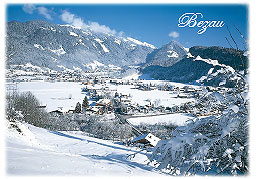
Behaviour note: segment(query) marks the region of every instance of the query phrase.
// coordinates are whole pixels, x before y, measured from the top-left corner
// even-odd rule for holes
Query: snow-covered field
[[[25,92],[30,91],[39,99],[42,104],[43,105],[47,105],[46,108],[47,112],[53,111],[59,109],[63,111],[67,111],[70,109],[75,109],[76,103],[78,102],[82,103],[82,102],[84,98],[85,94],[81,93],[81,88],[84,87],[80,84],[82,83],[68,82],[58,82],[54,83],[48,82],[21,82],[23,83],[18,83],[17,87],[19,92]]]
[[[195,118],[187,114],[177,113],[175,114],[160,115],[144,117],[130,118],[128,120],[131,124],[136,125],[138,125],[142,123],[154,125],[154,124],[163,123],[169,124],[173,124],[177,126],[182,126],[186,125],[189,121],[190,120]]]
[[[119,85],[115,87],[119,93],[128,94],[126,95],[130,94],[132,98],[132,101],[139,104],[140,105],[145,105],[149,103],[147,100],[150,100],[152,103],[157,100],[158,102],[159,100],[159,105],[166,106],[180,105],[181,104],[187,102],[196,100],[193,98],[175,98],[176,95],[173,95],[172,92],[168,91],[153,90],[149,91],[144,91],[137,89],[132,89],[135,87],[132,85]]]
[[[53,111],[58,109],[62,111],[67,111],[70,109],[75,109],[76,103],[78,102],[82,103],[84,98],[85,94],[81,92],[81,88],[85,87],[81,83],[71,82],[58,82],[54,83],[48,82],[22,82],[17,85],[19,92],[25,92],[30,91],[41,101],[42,105],[46,105],[46,109],[48,112]],[[107,84],[108,87],[112,89],[116,89],[119,93],[128,94],[132,95],[132,102],[140,105],[144,105],[150,103],[146,100],[150,100],[153,104],[153,102],[157,101],[158,105],[167,106],[179,105],[186,102],[196,100],[193,98],[175,98],[176,95],[172,94],[172,92],[166,91],[155,90],[149,91],[144,91],[136,89],[131,85],[120,85],[116,86],[116,85]],[[157,80],[143,80],[144,83],[149,83],[160,84],[164,82]],[[183,84],[174,83],[173,85],[182,87]],[[97,86],[102,86],[100,85],[94,85]]]
[[[202,86],[188,84],[173,82],[171,82],[167,80],[159,80],[149,79],[145,79],[141,81],[145,84],[149,84],[160,85],[167,84],[181,88],[185,86],[187,86],[191,87],[195,89],[200,89],[201,87]]]
[[[83,175],[100,176],[119,175],[136,176],[140,175],[159,176],[165,175],[146,164],[147,162],[146,152],[140,152],[132,159],[127,158],[127,154],[132,154],[140,150],[133,147],[127,147],[122,145],[116,144],[111,141],[107,141],[90,137],[87,136],[80,132],[64,132],[50,131],[27,124],[21,124],[20,122],[19,127],[23,131],[23,136],[13,129],[8,129],[6,135],[6,142],[7,174],[11,175]]]

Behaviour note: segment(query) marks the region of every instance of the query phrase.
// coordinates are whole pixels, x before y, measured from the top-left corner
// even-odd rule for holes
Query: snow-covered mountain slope
[[[168,67],[156,66],[149,66],[143,69],[141,73],[147,74],[153,78],[156,79],[165,80],[169,80],[175,82],[185,83],[189,83],[198,79],[202,76],[206,74],[211,67],[211,65],[205,62],[201,61],[195,61],[194,62],[192,58],[186,58],[173,65]]]
[[[238,71],[241,67],[241,71],[243,74],[242,70],[247,69],[247,60],[248,60],[246,56],[240,56],[243,51],[238,51],[234,49],[224,48],[220,47],[216,47],[194,48],[192,47],[183,59],[180,60],[170,66],[155,65],[151,65],[147,66],[141,70],[143,74],[149,75],[151,77],[155,79],[168,80],[175,82],[186,83],[199,83],[205,85],[214,86],[218,86],[233,87],[237,80],[241,80],[239,76]],[[202,58],[197,52],[199,51],[204,56],[210,55],[213,58]],[[208,53],[212,51],[212,54]],[[193,55],[196,54],[196,56]]]
[[[141,42],[135,39],[128,37],[120,37],[105,33],[100,33],[94,32],[90,29],[78,29],[69,25],[61,25],[53,24],[43,21],[30,21],[22,23],[16,21],[12,21],[7,24],[7,49],[6,53],[7,59],[7,65],[14,64],[19,65],[29,63],[36,66],[45,67],[56,70],[62,70],[61,66],[71,69],[76,68],[87,69],[89,64],[98,62],[107,65],[125,66],[134,65],[145,62],[146,57],[148,53],[152,52],[155,48],[154,46],[145,42]]]
[[[158,49],[155,49],[154,51],[147,55],[146,62],[146,64],[144,64],[145,67],[155,65],[167,67],[172,65],[183,59],[186,56],[187,52],[187,51],[179,42],[175,41],[171,41],[171,42],[165,45]]]
[[[217,60],[220,64],[224,64],[230,66],[236,70],[243,70],[247,68],[248,68],[248,58],[244,51],[231,48],[217,47],[218,46],[208,47],[198,46],[194,46],[189,49],[189,51],[192,55],[196,57],[198,55],[204,59],[210,59]]]
[[[94,176],[121,175],[133,176],[140,175],[147,175],[158,176],[163,174],[153,169],[153,167],[146,165],[147,161],[146,153],[142,152],[137,153],[133,159],[127,158],[127,155],[140,151],[138,149],[117,144],[111,141],[107,141],[86,136],[81,132],[74,132],[50,131],[27,124],[23,123],[17,123],[22,132],[20,135],[16,130],[9,128],[6,134],[7,147],[7,173],[11,175],[88,175]]]
[[[188,57],[183,59],[177,63],[169,67],[155,66],[149,66],[143,69],[142,68],[142,73],[147,74],[155,79],[168,80],[175,82],[186,83],[197,83],[205,85],[214,86],[234,87],[237,80],[240,80],[239,76],[235,70],[230,66],[224,64],[220,64],[217,60],[208,59],[204,59],[199,56],[195,57]]]

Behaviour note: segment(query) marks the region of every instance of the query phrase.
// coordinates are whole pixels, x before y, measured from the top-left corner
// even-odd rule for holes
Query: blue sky
[[[245,49],[245,44],[239,33],[234,26],[235,25],[244,36],[248,39],[248,8],[246,4],[212,5],[205,5],[199,4],[195,5],[166,4],[160,5],[161,4],[149,5],[145,4],[141,5],[114,5],[110,4],[98,5],[79,4],[75,5],[69,4],[38,4],[30,5],[19,4],[17,5],[13,4],[6,7],[6,20],[9,21],[15,20],[23,22],[30,20],[43,20],[57,24],[72,24],[83,28],[89,26],[97,31],[112,33],[116,35],[130,36],[139,40],[147,42],[159,47],[173,40],[177,40],[186,47],[197,46],[195,45],[206,46],[217,46],[230,47],[230,46],[224,37],[227,37],[232,46],[236,47],[229,35],[227,28],[228,26],[240,49]],[[204,33],[200,34],[196,33],[202,28],[196,27],[178,27],[180,17],[186,13],[200,13],[204,16],[202,18],[200,14],[197,14],[197,23],[200,21],[224,21],[224,26],[220,28],[208,28]]]

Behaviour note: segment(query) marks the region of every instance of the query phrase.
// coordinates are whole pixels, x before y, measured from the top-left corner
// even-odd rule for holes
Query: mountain
[[[130,37],[121,37],[105,33],[99,33],[95,32],[90,29],[79,29],[69,25],[61,25],[53,24],[43,21],[33,21],[23,22],[12,21],[7,23],[6,51],[7,63],[7,68],[11,65],[15,65],[36,66],[40,68],[47,68],[60,71],[65,69],[80,70],[86,70],[106,67],[113,68],[128,66],[134,66],[142,64],[141,72],[148,75],[153,78],[167,80],[184,83],[198,83],[215,86],[222,85],[230,87],[234,83],[224,79],[227,77],[232,77],[236,71],[240,71],[248,68],[248,59],[244,51],[220,47],[203,47],[197,46],[189,48],[189,53],[178,41],[172,41],[158,49],[148,43],[139,41]],[[126,74],[133,73],[126,70]],[[137,69],[133,69],[135,74]]]
[[[211,67],[211,65],[205,62],[201,61],[195,61],[194,62],[192,58],[185,58],[183,59],[177,63],[168,67],[158,66],[154,65],[150,66],[147,67],[142,70],[142,73],[147,74],[149,74],[152,78],[157,79],[164,80],[168,80],[176,82],[185,83],[189,83],[194,81],[198,79],[207,73]]]
[[[45,67],[56,70],[63,70],[64,68],[75,69],[90,69],[96,64],[109,66],[107,65],[125,66],[134,65],[145,62],[147,54],[152,52],[155,48],[154,46],[145,42],[141,42],[130,37],[121,37],[105,33],[99,33],[95,32],[90,29],[79,29],[69,25],[59,25],[37,20],[37,21],[20,22],[14,21],[8,22],[7,27],[6,47],[7,65],[24,65],[28,63],[41,67]]]
[[[223,64],[228,65],[237,70],[243,70],[248,68],[248,61],[247,57],[243,55],[244,53],[244,51],[231,48],[227,48],[215,46],[211,47],[196,46],[189,48],[189,52],[194,56],[199,56],[205,59],[213,59],[218,60],[219,63]]]
[[[237,81],[241,79],[236,71],[247,69],[248,60],[243,51],[238,51],[238,50],[220,47],[191,47],[188,52],[186,56],[175,63],[169,66],[155,65],[143,65],[145,66],[141,71],[142,73],[147,75],[155,79],[166,80],[183,83],[193,83],[214,86],[234,87]],[[153,53],[159,49],[152,51]],[[199,56],[202,55],[203,57]]]
[[[155,65],[167,67],[172,65],[183,59],[186,56],[187,52],[187,51],[179,42],[175,41],[171,41],[171,42],[165,45],[158,49],[156,49],[147,55],[146,62],[147,63],[143,66],[145,67],[147,66],[151,66]]]

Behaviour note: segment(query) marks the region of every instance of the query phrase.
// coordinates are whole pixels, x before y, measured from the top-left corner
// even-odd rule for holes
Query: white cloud
[[[52,19],[51,15],[52,11],[44,7],[38,7],[37,9],[39,14],[43,15],[44,17],[50,20],[52,20]]]
[[[85,28],[87,26],[81,18],[75,18],[72,25],[78,27]]]
[[[105,25],[102,25],[97,22],[88,21],[86,24],[82,18],[75,15],[66,10],[63,10],[61,15],[60,16],[60,17],[62,21],[81,29],[88,28],[92,29],[95,32],[100,32],[104,33],[113,34],[113,35],[117,34],[116,30],[112,29],[109,27]],[[25,12],[31,14],[32,14],[36,11],[41,15],[42,15],[47,19],[52,20],[52,14],[54,14],[54,12],[52,10],[45,7],[36,7],[35,5],[31,4],[27,4],[23,6],[24,13]],[[121,31],[118,34],[120,35],[118,36],[122,36],[124,32]]]
[[[116,31],[111,29],[107,26],[103,25],[101,25],[97,22],[92,22],[90,20],[88,24],[91,29],[96,32],[101,32],[105,33],[114,34],[112,35],[116,34]]]
[[[82,18],[78,17],[75,15],[65,10],[64,10],[61,15],[61,17],[60,15],[62,21],[70,24],[78,28],[86,28],[87,26],[84,22]]]
[[[23,9],[23,11],[29,14],[33,14],[34,10],[36,10],[36,7],[32,4],[25,4],[22,9]]]
[[[29,14],[33,14],[36,10],[40,15],[42,15],[47,19],[51,20],[53,19],[51,14],[53,14],[53,11],[44,7],[36,7],[35,5],[31,4],[25,4],[22,9],[23,9],[23,11]]]
[[[64,10],[61,15],[60,17],[62,21],[70,24],[71,25],[75,26],[75,27],[84,29],[85,28],[89,28],[93,30],[95,32],[100,32],[104,33],[115,34],[117,33],[116,30],[110,29],[110,27],[103,25],[101,25],[97,22],[88,21],[88,23],[86,24],[83,19],[79,17],[74,14],[73,14],[66,10]],[[122,32],[119,33],[122,34]]]
[[[67,23],[68,23],[72,24],[73,22],[74,17],[75,15],[68,12],[69,11],[64,10],[60,17],[61,17],[61,20]]]
[[[179,37],[179,33],[175,31],[170,32],[168,35],[170,36],[168,37],[177,38]]]

